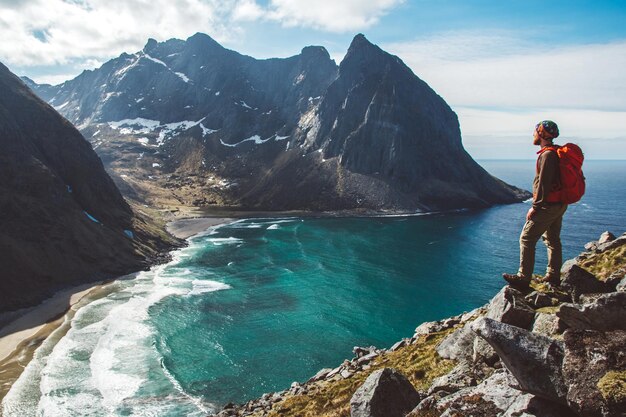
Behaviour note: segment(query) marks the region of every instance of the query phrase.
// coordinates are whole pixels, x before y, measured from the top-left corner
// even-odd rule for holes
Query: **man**
[[[542,237],[547,247],[548,261],[546,276],[541,280],[557,286],[560,282],[560,271],[562,263],[562,249],[560,235],[563,216],[567,208],[567,204],[556,202],[549,196],[550,192],[558,189],[560,182],[559,158],[552,140],[559,136],[558,126],[553,121],[545,120],[535,126],[533,144],[541,147],[536,167],[536,174],[533,184],[533,203],[526,216],[526,222],[522,230],[520,238],[520,266],[517,274],[503,274],[503,278],[513,286],[524,289],[529,286],[534,268],[535,260],[535,249],[538,239]]]

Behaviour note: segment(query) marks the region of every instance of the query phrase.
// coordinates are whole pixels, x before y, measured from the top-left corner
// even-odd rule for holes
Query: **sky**
[[[533,159],[536,150],[532,145],[532,130],[540,120],[551,119],[558,123],[561,133],[560,142],[576,142],[582,146],[588,159],[626,159],[626,1],[532,0],[118,0],[0,0],[0,61],[18,75],[26,75],[38,82],[57,84],[76,76],[85,69],[93,69],[124,52],[132,53],[141,49],[149,38],[164,41],[171,38],[185,39],[197,32],[206,33],[228,48],[258,58],[285,57],[297,54],[307,45],[322,45],[339,64],[353,37],[359,32],[388,52],[398,56],[421,78],[446,100],[459,117],[464,146],[476,159]]]

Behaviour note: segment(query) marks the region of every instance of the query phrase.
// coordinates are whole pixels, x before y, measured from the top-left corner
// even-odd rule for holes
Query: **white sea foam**
[[[279,229],[279,225],[277,224],[273,224],[271,225],[266,229],[269,230],[275,230]]]
[[[193,280],[192,283],[193,289],[187,294],[188,296],[195,295],[233,288],[226,284],[214,281],[202,280]]]
[[[210,238],[206,239],[206,241],[211,243],[214,245],[218,246],[232,244],[238,244],[243,243],[243,240],[241,239],[236,238],[232,237],[227,237],[229,238]]]
[[[232,288],[226,284],[206,279],[206,271],[201,279],[190,269],[179,265],[194,248],[188,247],[173,253],[174,260],[169,264],[157,266],[146,272],[139,273],[134,280],[119,281],[115,291],[78,309],[65,336],[51,346],[48,339],[36,352],[34,358],[28,365],[3,402],[3,415],[10,417],[47,416],[73,416],[162,415],[185,409],[184,415],[205,415],[212,406],[186,394],[162,365],[162,358],[154,347],[155,334],[149,319],[149,308],[166,297],[196,295]]]

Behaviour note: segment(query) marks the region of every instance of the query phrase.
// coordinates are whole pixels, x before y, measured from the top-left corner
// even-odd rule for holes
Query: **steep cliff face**
[[[113,182],[104,169],[102,163],[89,144],[73,126],[48,105],[37,97],[14,75],[0,63],[0,216],[0,311],[7,311],[40,301],[64,286],[117,275],[146,266],[145,255],[154,254],[152,242],[155,237],[145,233]]]
[[[197,34],[186,40],[149,41],[143,50],[131,55],[125,54],[58,86],[29,85],[78,127],[92,143],[123,191],[158,205],[233,205],[261,209],[311,209],[316,210],[361,209],[426,210],[484,206],[518,201],[528,195],[495,179],[478,166],[463,149],[457,117],[447,104],[395,56],[389,55],[360,35],[355,37],[341,66],[337,67],[323,47],[305,47],[299,55],[283,59],[259,60],[225,49],[207,35]]]

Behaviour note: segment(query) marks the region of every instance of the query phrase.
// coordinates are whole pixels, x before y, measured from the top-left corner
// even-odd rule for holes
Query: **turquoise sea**
[[[354,345],[388,347],[402,337],[410,337],[419,323],[455,315],[483,305],[503,286],[500,273],[516,271],[518,259],[518,237],[529,203],[521,203],[482,210],[409,216],[368,218],[283,218],[242,220],[207,231],[189,240],[189,246],[174,253],[174,261],[112,285],[107,295],[82,306],[62,331],[45,341],[3,402],[3,416],[203,416],[228,402],[242,402],[260,395],[289,387],[292,381],[305,381],[323,367],[334,367],[351,356]],[[568,208],[562,235],[566,260],[580,253],[583,245],[608,229],[619,235],[626,230],[626,161],[586,161],[588,192],[581,202]],[[479,161],[488,171],[508,182],[529,189],[533,177],[534,161]],[[538,243],[537,273],[545,266],[545,248]]]

